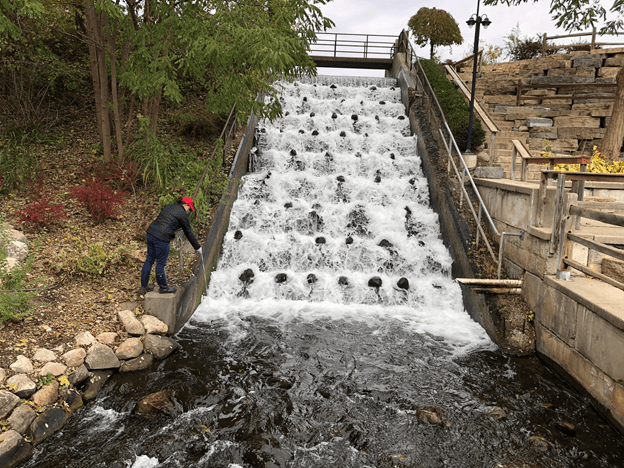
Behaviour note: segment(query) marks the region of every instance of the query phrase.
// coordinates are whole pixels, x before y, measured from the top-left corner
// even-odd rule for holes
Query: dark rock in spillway
[[[368,282],[368,286],[371,287],[376,288],[380,288],[382,285],[382,281],[380,277],[375,276],[375,277],[370,278]]]
[[[295,149],[291,149],[290,154],[291,156],[295,156],[297,155],[297,151]]]
[[[315,129],[312,133],[313,136],[318,136],[319,134],[320,133],[316,130]]]
[[[346,245],[350,245],[353,244],[354,241],[352,237],[350,236],[349,235],[346,239]]]
[[[275,283],[281,284],[287,281],[288,278],[286,274],[284,273],[280,273],[276,275],[274,279]]]
[[[376,86],[372,86],[369,88],[372,92],[373,91],[377,90],[377,87]]]
[[[345,131],[341,131],[340,134],[341,137],[346,137],[346,133]]]
[[[405,118],[405,116],[401,115],[399,117],[398,115],[398,120],[404,120]]]
[[[369,233],[368,229],[369,219],[366,214],[365,207],[362,205],[357,205],[348,215],[349,222],[346,227],[350,232],[354,232],[358,235],[367,237]]]
[[[318,237],[315,239],[315,243],[318,245],[327,243],[326,242],[326,241],[325,237],[324,237],[320,236],[322,237]]]
[[[415,184],[416,180],[417,179],[413,178],[409,180],[409,184],[413,186]]]
[[[390,249],[394,247],[394,246],[392,243],[385,239],[384,239],[380,241],[378,245],[379,246],[383,248]]]
[[[382,175],[377,174],[374,180],[375,183],[380,183],[382,179],[381,176]]]
[[[313,113],[312,111],[310,114],[310,117],[314,117],[315,115],[314,111]]]
[[[315,284],[317,281],[317,276],[311,273],[309,274],[308,274],[306,279],[307,279],[308,284]]]
[[[387,103],[384,101],[379,101],[380,106],[381,105],[385,105]]]
[[[300,129],[298,133],[300,134],[304,134],[306,132],[302,129]]]
[[[409,282],[407,278],[402,277],[402,278],[399,279],[397,283],[397,287],[404,290],[409,290]]]
[[[308,98],[307,100],[307,97],[303,97],[303,102],[307,102]]]
[[[338,284],[342,286],[347,286],[349,283],[348,278],[344,276],[340,276],[338,280]]]
[[[239,280],[245,283],[251,283],[254,281],[254,277],[255,275],[252,269],[247,269],[239,276]]]
[[[337,119],[338,115],[336,113],[332,113],[332,114],[331,118],[333,119]]]
[[[345,181],[345,177],[341,175],[337,177],[337,181],[341,183],[344,183]]]
[[[355,155],[355,157],[360,158],[362,157],[362,154],[360,152],[356,152]]]
[[[352,114],[351,117],[352,120],[357,121],[358,119],[358,115],[356,114]]]
[[[394,160],[395,159],[395,155],[394,153],[390,153],[390,159]]]
[[[234,235],[234,239],[236,240],[240,240],[243,236],[242,232],[239,230],[237,230]]]
[[[337,87],[337,85],[333,84],[329,87],[332,89],[336,89]]]
[[[317,231],[322,229],[324,223],[322,217],[315,211],[311,211],[308,216],[310,222],[310,226],[311,226],[313,230]]]
[[[288,202],[284,204],[284,208],[288,209],[291,208],[292,208],[293,204],[292,202]]]

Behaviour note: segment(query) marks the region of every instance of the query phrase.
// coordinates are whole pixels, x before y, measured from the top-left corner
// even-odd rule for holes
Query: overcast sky
[[[400,31],[407,28],[407,21],[422,7],[443,9],[451,14],[459,25],[464,41],[462,45],[438,48],[437,53],[444,60],[449,59],[458,60],[472,54],[474,42],[474,28],[468,28],[466,22],[477,9],[477,0],[334,0],[321,8],[324,14],[337,24],[330,32],[376,34],[399,36]],[[555,30],[555,23],[549,13],[550,0],[541,0],[537,3],[526,3],[519,6],[484,6],[481,0],[480,15],[486,14],[492,22],[488,29],[481,28],[481,42],[504,47],[504,39],[514,27],[519,26],[522,36],[534,36],[546,32],[550,35],[567,34],[562,30]],[[320,74],[347,74],[344,69],[340,71],[318,68]],[[359,71],[354,74],[369,76],[382,76],[381,72]],[[428,46],[419,50],[419,56],[429,57],[429,49]],[[607,9],[613,4],[613,0],[600,0]],[[617,38],[615,42],[624,42],[624,38]]]

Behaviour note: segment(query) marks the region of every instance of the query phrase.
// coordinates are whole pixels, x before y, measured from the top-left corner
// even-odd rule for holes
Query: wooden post
[[[578,181],[577,190],[577,200],[579,201],[583,201],[584,197],[584,190],[585,182],[583,179],[582,181]],[[581,217],[577,216],[574,225],[574,229],[579,231],[580,227]],[[580,167],[580,172],[586,172],[587,170],[587,164],[581,164]]]
[[[543,34],[542,51],[542,57],[545,57],[546,46],[547,42],[547,33],[545,33]]]
[[[510,177],[512,181],[515,181],[515,170],[516,160],[517,150],[515,145],[514,144],[512,151],[511,167],[510,172]]]
[[[565,191],[565,182],[566,178],[564,172],[558,174],[557,186],[555,200],[551,238],[549,252],[552,256],[557,251],[561,242],[561,226],[564,221],[562,219],[566,216],[565,209],[566,196]]]
[[[570,230],[572,225],[570,213],[570,203],[566,201],[560,221],[560,225],[556,227],[559,232],[559,243],[557,251],[557,267],[558,273],[562,271],[568,270],[568,268],[563,261],[563,260],[572,256],[573,243],[567,239],[567,235]],[[553,233],[555,229],[553,226]]]
[[[543,225],[543,217],[544,207],[546,202],[545,198],[546,198],[547,181],[548,183],[547,175],[542,171],[540,185],[538,195],[537,205],[536,226],[541,228]]]
[[[528,165],[528,161],[523,157],[522,156],[521,171],[521,181],[526,182],[527,180]]]
[[[592,38],[590,47],[590,51],[595,49],[596,45],[596,26],[592,27]]]

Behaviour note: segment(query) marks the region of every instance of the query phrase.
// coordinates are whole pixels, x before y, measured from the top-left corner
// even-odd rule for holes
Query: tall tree
[[[412,31],[417,44],[422,46],[429,42],[430,46],[430,59],[434,58],[435,47],[440,46],[450,46],[454,44],[463,44],[463,39],[458,24],[452,16],[444,10],[422,7],[418,11],[415,15],[410,18],[408,25]]]
[[[624,23],[622,19],[624,12],[624,0],[614,0],[608,12],[617,16],[610,19],[605,8],[595,0],[550,0],[550,13],[555,21],[557,27],[561,27],[568,31],[574,31],[596,26],[597,22],[604,22],[603,27],[599,29],[599,33],[616,33],[622,30]],[[617,86],[615,100],[611,118],[601,145],[601,153],[607,161],[613,161],[619,158],[621,149],[624,139],[624,68],[621,68],[616,77]],[[485,0],[484,5],[496,5],[501,4],[513,6],[531,1],[535,3],[539,0]]]
[[[262,116],[275,117],[281,112],[274,77],[290,77],[315,73],[315,65],[307,56],[308,44],[315,39],[315,32],[332,26],[332,22],[323,16],[318,6],[330,0],[200,0],[194,2],[170,0],[85,0],[85,7],[98,121],[105,160],[111,160],[110,133],[114,129],[119,159],[123,159],[123,149],[129,145],[127,132],[123,143],[122,127],[128,128],[135,112],[149,118],[149,130],[155,133],[162,98],[177,102],[182,100],[181,83],[188,78],[208,84],[207,108],[216,113],[228,112],[235,101],[241,117],[253,111]],[[265,93],[265,101],[255,100],[260,93]],[[110,126],[111,110],[114,125]]]

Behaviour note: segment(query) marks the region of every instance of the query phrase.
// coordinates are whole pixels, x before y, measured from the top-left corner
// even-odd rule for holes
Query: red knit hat
[[[182,200],[182,202],[188,205],[190,205],[189,206],[194,213],[195,211],[193,205],[194,202],[193,202],[192,198],[188,197],[183,197]]]

